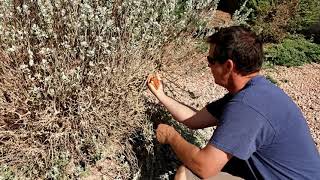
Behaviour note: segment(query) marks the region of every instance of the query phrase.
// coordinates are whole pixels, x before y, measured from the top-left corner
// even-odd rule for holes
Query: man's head
[[[225,87],[232,77],[236,75],[241,77],[242,76],[249,76],[258,72],[261,68],[263,61],[263,49],[261,40],[257,36],[256,34],[249,29],[241,26],[234,26],[218,30],[220,31],[207,38],[210,45],[210,49],[208,59],[211,70],[215,79],[216,83],[221,85]]]

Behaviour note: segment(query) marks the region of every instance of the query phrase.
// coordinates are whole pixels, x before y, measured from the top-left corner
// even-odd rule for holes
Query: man
[[[306,121],[297,105],[279,88],[259,74],[263,60],[263,52],[262,43],[253,32],[244,27],[237,26],[222,29],[208,38],[210,48],[208,57],[208,65],[211,70],[216,84],[220,85],[227,89],[229,93],[222,98],[209,104],[199,111],[195,111],[165,95],[161,82],[155,89],[155,84],[149,76],[148,83],[149,88],[158,99],[165,106],[175,119],[192,129],[199,129],[212,126],[217,126],[208,144],[202,149],[189,143],[172,127],[161,123],[156,130],[156,135],[159,142],[165,144],[170,144],[179,159],[183,162],[183,166],[178,169],[175,179],[193,179],[214,177],[222,171],[247,179],[320,179],[320,157],[309,131]]]

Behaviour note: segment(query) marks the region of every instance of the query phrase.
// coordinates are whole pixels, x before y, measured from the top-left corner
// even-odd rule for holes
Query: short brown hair
[[[236,69],[240,74],[245,75],[255,72],[259,71],[261,69],[264,58],[263,55],[263,48],[261,39],[257,36],[254,32],[247,28],[242,26],[231,26],[233,27],[222,28],[216,33],[208,37],[207,42],[215,45],[214,54],[214,59],[221,64],[225,63],[229,58],[235,63]]]

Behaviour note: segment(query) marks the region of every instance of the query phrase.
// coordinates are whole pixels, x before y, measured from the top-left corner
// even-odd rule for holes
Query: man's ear
[[[225,68],[227,72],[232,73],[230,72],[235,71],[235,66],[234,62],[230,59],[229,59],[225,62],[224,66],[225,64]]]

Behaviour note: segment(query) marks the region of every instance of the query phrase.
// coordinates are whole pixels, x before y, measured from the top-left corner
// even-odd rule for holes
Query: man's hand
[[[152,93],[158,98],[160,97],[158,96],[164,95],[162,81],[161,83],[161,79],[158,73],[155,74],[157,75],[149,75],[147,79],[147,84]]]
[[[178,132],[172,127],[168,125],[164,124],[159,124],[159,125],[156,131],[156,136],[158,141],[162,144],[169,144],[171,140]]]

